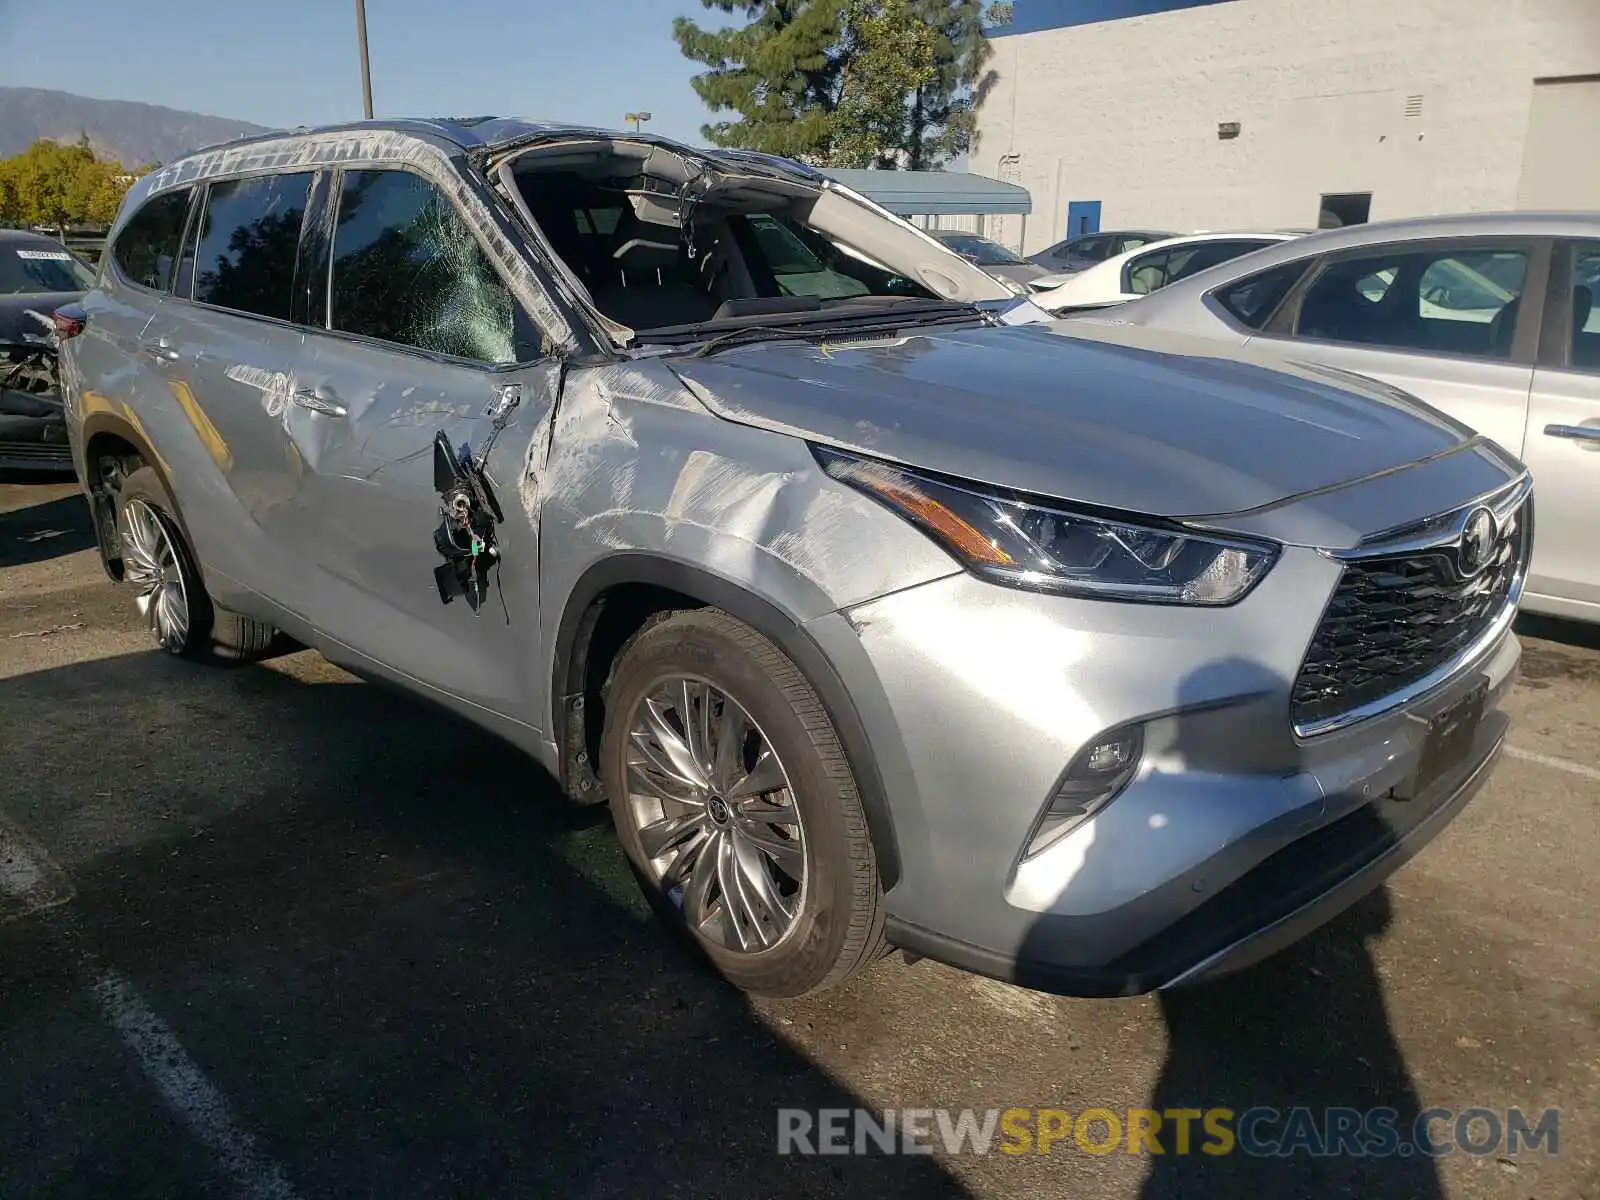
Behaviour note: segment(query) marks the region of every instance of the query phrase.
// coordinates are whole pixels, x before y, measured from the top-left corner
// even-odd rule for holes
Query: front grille
[[[1525,552],[1529,514],[1527,504],[1504,519],[1488,566],[1471,579],[1462,579],[1455,568],[1455,546],[1350,561],[1328,606],[1291,692],[1291,714],[1299,730],[1340,716],[1415,684],[1470,646],[1503,611],[1510,598]]]

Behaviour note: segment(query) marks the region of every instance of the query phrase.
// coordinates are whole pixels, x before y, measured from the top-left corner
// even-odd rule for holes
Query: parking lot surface
[[[1489,786],[1452,827],[1378,893],[1304,943],[1237,977],[1194,990],[1119,1001],[1072,1001],[890,957],[850,987],[809,1001],[752,1004],[705,972],[651,921],[600,812],[567,806],[531,762],[456,720],[356,680],[307,651],[232,670],[193,666],[157,652],[94,556],[85,507],[71,485],[0,484],[0,1148],[0,1196],[619,1196],[1392,1197],[1600,1198],[1600,636],[1582,627],[1527,621],[1510,748]],[[1558,1151],[1393,1157],[1087,1153],[1069,1136],[1046,1154],[778,1156],[778,1110],[856,1107],[871,1109],[1105,1109],[1396,1108],[1402,1125],[1427,1108],[1560,1109]]]

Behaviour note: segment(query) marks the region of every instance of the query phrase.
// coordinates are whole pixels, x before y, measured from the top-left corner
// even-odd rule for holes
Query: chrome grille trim
[[[1304,739],[1340,730],[1403,706],[1435,689],[1490,654],[1510,630],[1523,590],[1533,537],[1534,511],[1526,475],[1509,487],[1435,518],[1409,524],[1351,551],[1325,552],[1347,565],[1322,617],[1290,694],[1294,734]],[[1453,549],[1470,514],[1480,506],[1494,510],[1502,531],[1494,565],[1472,579],[1462,580],[1443,567],[1444,552]],[[1489,613],[1468,612],[1466,619],[1483,623],[1463,646],[1429,646],[1429,634],[1443,628],[1439,616],[1446,605],[1470,608],[1486,586],[1504,596]],[[1374,678],[1388,666],[1397,686],[1371,696]],[[1330,693],[1350,692],[1348,707],[1329,712]],[[1431,666],[1425,659],[1435,647],[1449,656]]]

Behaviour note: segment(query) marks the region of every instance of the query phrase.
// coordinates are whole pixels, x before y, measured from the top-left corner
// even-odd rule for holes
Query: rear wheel
[[[601,769],[620,840],[650,901],[665,920],[688,935],[731,982],[755,994],[792,997],[835,985],[878,956],[882,946],[882,906],[874,853],[852,772],[823,704],[797,667],[770,640],[723,612],[705,609],[675,613],[637,634],[619,655],[607,691]]]
[[[155,642],[171,654],[197,659],[214,658],[242,661],[265,655],[275,635],[271,625],[216,608],[207,593],[197,565],[171,510],[171,503],[154,470],[142,466],[123,477],[117,491],[117,527],[122,550],[123,581],[133,589],[137,608]]]

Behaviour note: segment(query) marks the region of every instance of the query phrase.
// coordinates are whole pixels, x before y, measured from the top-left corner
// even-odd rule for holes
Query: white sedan
[[[1222,232],[1181,235],[1138,247],[1076,273],[1029,280],[1032,302],[1055,314],[1118,304],[1148,294],[1197,272],[1241,256],[1301,236],[1293,232]]]

